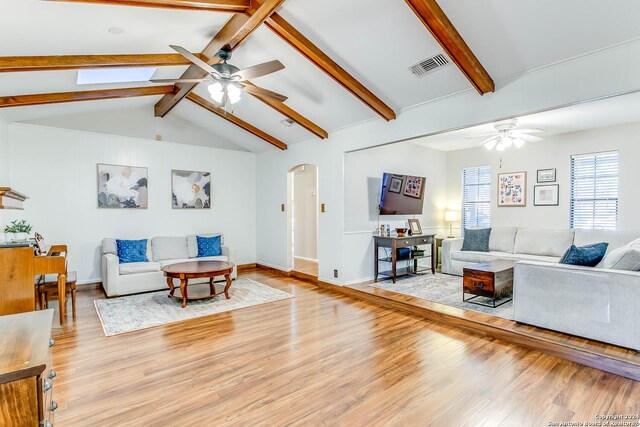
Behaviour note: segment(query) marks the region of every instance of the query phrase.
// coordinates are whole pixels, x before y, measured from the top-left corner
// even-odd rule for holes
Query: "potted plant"
[[[27,220],[15,220],[5,227],[4,232],[9,234],[13,234],[13,241],[20,242],[26,241],[29,236],[29,234],[32,230],[32,226],[25,221]]]

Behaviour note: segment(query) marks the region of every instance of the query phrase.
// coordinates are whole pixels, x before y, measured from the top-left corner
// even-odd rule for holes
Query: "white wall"
[[[424,233],[438,233],[444,225],[444,212],[446,201],[446,153],[409,143],[399,143],[344,154],[344,195],[345,227],[344,238],[345,252],[351,255],[350,262],[343,265],[343,279],[347,284],[373,279],[373,247],[372,232],[378,228],[378,222],[390,225],[392,229],[399,227],[408,227],[407,219],[415,217],[419,219]],[[426,177],[426,184],[424,196],[423,215],[380,216],[378,221],[378,206],[380,199],[382,177],[384,172]]]
[[[25,218],[51,243],[66,243],[69,247],[69,268],[78,272],[79,281],[100,281],[99,246],[103,237],[138,239],[161,235],[176,236],[197,233],[219,231],[225,233],[225,244],[238,250],[238,264],[255,263],[255,199],[255,155],[251,153],[137,139],[79,131],[12,123],[9,127],[11,174],[10,183],[30,197],[24,211],[9,212],[12,218]],[[149,177],[149,208],[137,210],[127,209],[97,209],[96,163],[122,164],[148,167]],[[175,210],[171,208],[171,169],[212,171],[212,208],[208,210]]]
[[[287,191],[287,171],[299,164],[309,163],[319,165],[319,202],[327,204],[327,212],[319,217],[319,280],[344,285],[344,277],[333,278],[333,269],[342,271],[343,266],[359,262],[366,254],[344,241],[345,230],[343,154],[352,150],[390,143],[435,133],[523,115],[610,95],[640,90],[640,39],[628,42],[496,82],[496,93],[480,96],[473,89],[402,110],[396,120],[388,123],[379,118],[331,132],[328,140],[322,141],[315,139],[292,145],[284,152],[270,151],[257,155],[257,209],[258,227],[257,258],[259,262],[281,269],[287,269],[287,247],[286,214],[280,211],[280,203],[285,203]]]
[[[640,229],[640,201],[635,183],[640,182],[640,169],[637,161],[640,157],[640,123],[635,123],[576,132],[549,137],[538,143],[529,143],[519,149],[511,148],[501,153],[480,148],[449,152],[447,157],[448,181],[447,193],[449,205],[461,210],[461,176],[463,167],[486,165],[492,166],[491,211],[491,222],[493,227],[510,226],[565,229],[569,227],[570,213],[570,164],[572,155],[579,154],[618,150],[620,168],[618,229]],[[497,173],[527,171],[527,207],[497,207]],[[556,182],[559,186],[559,206],[534,206],[533,193],[537,178],[537,169],[557,168]]]
[[[0,187],[6,186],[10,186],[9,177],[9,148],[8,125],[3,116],[0,112]],[[5,210],[0,209],[0,243],[6,239],[3,231],[7,218]]]
[[[303,165],[295,170],[293,179],[294,187],[293,195],[294,205],[294,257],[307,258],[305,259],[317,260],[318,209],[319,210],[317,194],[317,167],[314,165]]]

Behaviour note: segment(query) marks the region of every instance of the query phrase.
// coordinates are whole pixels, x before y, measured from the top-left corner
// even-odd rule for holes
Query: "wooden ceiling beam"
[[[237,14],[232,17],[218,33],[202,52],[203,57],[208,58],[207,63],[212,64],[219,62],[219,58],[215,56],[219,50],[223,48],[233,50],[236,48],[272,14],[286,0],[265,0],[260,4],[255,4],[248,10],[246,14]],[[163,117],[197,85],[193,83],[178,83],[173,94],[164,96],[155,106],[155,115],[158,117]],[[186,79],[201,78],[207,75],[205,71],[195,65],[191,65],[183,74],[180,78]]]
[[[215,12],[220,12],[243,13],[250,9],[251,4],[251,0],[48,0],[51,1],[81,3],[88,3],[108,5],[119,5],[145,7],[178,9],[197,10]]]
[[[79,55],[57,56],[12,56],[0,57],[0,72],[50,71],[55,70],[70,70],[90,68],[91,69],[99,68],[122,67],[143,67],[176,66],[190,65],[192,63],[179,54],[127,54],[123,55]]]
[[[71,92],[5,96],[0,97],[0,108],[64,103],[68,102],[89,101],[111,99],[135,97],[146,96],[161,95],[172,93],[175,88],[171,85],[159,86],[137,87],[120,89],[98,90]]]
[[[232,123],[257,137],[262,139],[272,145],[281,150],[286,150],[287,146],[285,143],[266,133],[228,112],[210,102],[194,93],[188,93],[186,98],[205,109]]]
[[[420,20],[442,47],[447,54],[481,95],[495,90],[495,85],[491,77],[474,54],[435,0],[405,0]]]
[[[308,39],[277,13],[273,13],[267,20],[265,24],[268,27],[292,47],[359,99],[383,118],[388,121],[396,119],[396,115],[394,111],[356,79]]]
[[[273,109],[293,121],[318,137],[322,139],[328,138],[328,132],[322,128],[300,114],[285,104],[267,97],[262,97],[258,95],[250,94]],[[244,81],[243,85],[254,85],[248,81]]]

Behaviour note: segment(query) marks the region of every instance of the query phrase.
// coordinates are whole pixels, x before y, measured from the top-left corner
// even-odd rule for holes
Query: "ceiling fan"
[[[257,96],[269,98],[281,102],[287,101],[287,97],[272,91],[250,84],[248,80],[276,72],[285,68],[281,62],[276,60],[241,69],[227,62],[231,57],[231,51],[221,50],[216,54],[223,62],[211,65],[194,55],[183,47],[170,45],[170,47],[209,74],[205,77],[200,79],[149,79],[153,83],[199,83],[205,81],[211,81],[208,90],[213,100],[223,108],[228,104],[234,104],[241,100],[241,91],[247,92]]]
[[[544,138],[529,134],[534,133],[540,133],[545,131],[538,129],[517,129],[517,120],[513,119],[494,124],[495,132],[489,134],[477,135],[469,138],[477,138],[487,136],[491,136],[481,142],[477,145],[482,146],[489,150],[495,149],[498,151],[503,151],[507,148],[514,146],[519,149],[527,142],[538,142]]]

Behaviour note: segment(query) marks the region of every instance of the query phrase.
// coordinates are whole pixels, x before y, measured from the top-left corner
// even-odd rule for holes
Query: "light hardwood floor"
[[[310,260],[297,258],[294,257],[294,266],[293,270],[299,272],[318,278],[318,262]]]
[[[320,290],[311,284],[256,269],[242,275],[294,294],[295,298],[109,338],[104,337],[92,300],[103,297],[102,293],[79,285],[76,321],[68,321],[67,330],[54,329],[53,362],[59,376],[54,380],[54,397],[59,404],[54,426],[151,426],[287,425],[410,426],[544,426],[553,421],[593,421],[596,414],[640,414],[640,383],[519,347]]]

